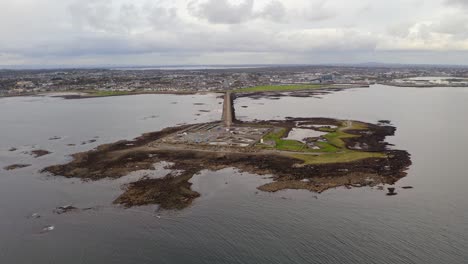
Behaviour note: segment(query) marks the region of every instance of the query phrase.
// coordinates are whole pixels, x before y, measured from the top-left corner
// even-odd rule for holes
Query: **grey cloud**
[[[172,28],[179,25],[180,22],[178,18],[177,9],[173,7],[171,8],[167,8],[156,6],[149,8],[149,12],[148,16],[150,23],[154,26],[152,27],[161,29],[168,28]]]
[[[70,15],[73,26],[78,29],[84,31],[92,31],[121,34],[122,33],[129,33],[148,24],[148,18],[150,11],[157,9],[153,6],[140,6],[133,3],[127,3],[115,4],[114,2],[107,0],[84,0],[76,1],[76,0],[67,7]],[[157,14],[161,16],[165,10],[161,9]]]
[[[209,0],[206,2],[200,3],[197,1],[192,1],[188,6],[190,13],[195,16],[203,19],[207,19],[209,22],[217,24],[236,24],[241,23],[248,20],[252,18],[253,14],[253,6],[254,0],[244,0],[237,4],[233,4],[226,0]]]
[[[260,53],[269,52],[296,53],[317,51],[350,50],[372,50],[375,46],[375,40],[367,34],[349,30],[302,30],[290,32],[270,32],[242,27],[238,27],[230,31],[215,31],[207,29],[192,30],[188,29],[178,32],[159,31],[155,29],[139,34],[107,34],[99,32],[91,33],[83,33],[76,35],[72,35],[60,40],[51,40],[30,44],[26,46],[4,50],[9,52],[33,57],[44,56],[65,56],[118,55],[164,53],[185,53],[200,54],[210,52],[230,53],[241,52]]]
[[[111,7],[108,1],[76,1],[68,6],[68,10],[71,16],[71,19],[74,27],[81,29],[84,29],[88,27],[99,30],[112,30],[112,28],[116,26],[110,22]]]
[[[407,37],[410,33],[410,27],[414,24],[410,23],[397,23],[399,24],[391,25],[391,26],[387,28],[387,33],[392,36],[401,37]]]
[[[468,36],[468,16],[464,15],[460,15],[462,16],[449,16],[445,17],[440,21],[433,26],[433,30],[436,32],[445,34],[449,34],[456,38],[461,39],[467,38]]]
[[[315,21],[328,19],[333,17],[337,14],[336,13],[330,9],[326,8],[325,4],[326,5],[327,1],[323,0],[321,0],[317,2],[312,2],[309,6],[309,7],[302,11],[305,18],[310,21]]]
[[[235,58],[235,54],[243,54],[244,58],[257,58],[262,64],[262,55],[271,56],[265,60],[276,58],[280,60],[292,58],[299,60],[309,54],[325,54],[319,58],[332,57],[348,59],[344,54],[358,54],[399,50],[430,50],[447,52],[455,50],[468,50],[468,16],[460,6],[466,5],[468,1],[444,0],[428,0],[421,9],[411,9],[411,15],[401,9],[401,5],[408,4],[408,0],[381,1],[355,0],[194,0],[187,5],[188,0],[42,0],[0,1],[0,33],[2,37],[0,48],[2,61],[13,58],[18,61],[55,57],[57,60],[70,61],[81,58],[95,58],[113,60],[117,57],[126,58],[152,56],[159,53],[161,57],[179,57],[190,56],[203,58],[204,53],[222,60],[223,56]],[[360,7],[373,6],[359,15]],[[30,8],[23,10],[26,2]]]
[[[468,0],[445,0],[445,3],[449,5],[456,5],[461,6],[468,7]]]
[[[188,10],[195,17],[206,20],[211,23],[216,24],[238,24],[257,19],[264,19],[273,22],[284,22],[287,20],[295,20],[299,17],[309,21],[317,21],[331,18],[337,15],[332,10],[326,7],[326,0],[315,1],[308,4],[306,8],[297,8],[293,4],[289,10],[286,6],[287,1],[274,0],[267,2],[265,6],[259,10],[254,10],[254,0],[244,0],[237,4],[230,3],[229,0],[209,0],[205,2],[201,2],[198,0],[194,0],[188,4]]]
[[[287,14],[286,9],[282,2],[275,0],[273,1],[272,1],[268,4],[265,7],[259,14],[259,16],[263,17],[270,20],[279,22],[284,20]]]

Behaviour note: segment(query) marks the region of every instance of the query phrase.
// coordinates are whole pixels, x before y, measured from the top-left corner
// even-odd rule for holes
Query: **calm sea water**
[[[183,211],[154,213],[157,206],[125,209],[110,204],[122,191],[120,186],[135,179],[130,177],[114,181],[86,182],[42,175],[37,171],[48,165],[66,162],[69,154],[90,149],[104,143],[133,138],[143,133],[182,123],[216,121],[221,115],[221,100],[214,95],[179,96],[169,95],[127,96],[80,100],[66,100],[44,97],[0,98],[0,167],[16,163],[29,163],[31,167],[9,172],[0,169],[0,263],[295,263],[465,263],[468,259],[468,183],[466,150],[468,146],[468,116],[468,89],[454,88],[415,89],[378,86],[368,88],[349,90],[325,96],[321,99],[284,97],[279,100],[241,98],[235,104],[249,106],[245,108],[236,107],[236,115],[244,120],[261,119],[281,119],[288,116],[301,117],[334,117],[374,122],[381,119],[389,119],[398,129],[396,135],[388,140],[397,148],[408,150],[412,155],[413,164],[407,177],[400,181],[397,186],[414,185],[412,190],[399,189],[397,196],[387,197],[383,191],[369,188],[332,190],[313,198],[316,194],[305,191],[284,191],[273,194],[257,192],[256,187],[268,181],[262,177],[227,169],[216,172],[205,171],[193,179],[193,188],[203,194],[191,207]],[[52,212],[55,207],[68,204],[96,209],[59,215]],[[50,150],[53,154],[36,159],[25,153],[38,148]],[[55,227],[54,231],[42,233],[42,228],[51,225]],[[42,215],[37,219],[28,218],[33,212]],[[93,138],[98,142],[81,145]],[[8,152],[9,147],[19,148],[14,152]],[[62,139],[48,140],[55,135]]]

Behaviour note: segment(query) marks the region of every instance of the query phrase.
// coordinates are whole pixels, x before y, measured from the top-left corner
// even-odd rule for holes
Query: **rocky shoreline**
[[[131,141],[121,141],[111,144],[103,145],[94,150],[73,155],[73,160],[66,164],[47,167],[42,171],[55,175],[86,180],[99,180],[105,178],[120,178],[134,171],[153,169],[156,162],[169,162],[167,169],[182,171],[178,174],[172,172],[160,179],[152,179],[145,177],[129,185],[124,193],[115,200],[115,204],[122,204],[127,207],[158,203],[164,209],[181,209],[190,205],[200,194],[192,190],[189,180],[196,174],[204,170],[216,171],[224,168],[235,167],[242,171],[260,175],[272,175],[271,182],[257,188],[262,191],[273,192],[285,189],[304,189],[320,193],[329,189],[342,186],[349,187],[374,186],[394,183],[405,176],[407,168],[411,165],[410,155],[407,151],[387,149],[388,144],[383,141],[385,137],[394,134],[395,128],[390,126],[367,124],[367,130],[349,130],[354,136],[344,140],[347,149],[358,143],[367,145],[367,153],[379,153],[379,157],[371,157],[345,162],[317,164],[309,164],[285,151],[268,150],[255,147],[241,148],[185,145],[169,146],[155,142],[168,135],[182,131],[190,125],[169,128],[156,132],[145,134]],[[272,125],[291,129],[298,122],[320,124],[340,123],[342,121],[325,118],[290,118],[282,121],[263,121],[251,123],[243,123],[239,125],[259,126]],[[311,153],[306,155],[316,155]]]

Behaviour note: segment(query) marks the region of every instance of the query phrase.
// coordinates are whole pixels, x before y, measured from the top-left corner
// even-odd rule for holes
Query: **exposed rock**
[[[388,189],[388,193],[386,194],[389,196],[393,196],[398,194],[395,192],[395,188],[393,187],[388,187],[390,188],[386,188]]]
[[[55,226],[51,225],[47,226],[46,226],[42,228],[42,232],[40,233],[45,233],[53,231],[55,228]]]
[[[62,214],[77,210],[79,209],[71,205],[64,205],[66,206],[61,206],[54,209],[53,212],[57,214]]]
[[[381,124],[385,124],[386,125],[391,124],[391,121],[387,120],[379,120],[378,123]]]
[[[33,219],[37,219],[41,217],[42,216],[38,213],[34,213],[29,216],[27,217]]]
[[[98,140],[94,139],[92,139],[90,140],[81,142],[81,145],[84,145],[96,142]]]
[[[375,133],[370,134],[360,130],[347,130],[346,132],[360,136],[355,138],[347,138],[343,142],[349,147],[358,142],[366,142],[370,151],[385,153],[383,158],[366,158],[348,162],[315,164],[311,165],[303,164],[302,160],[277,152],[259,150],[258,148],[223,148],[207,146],[203,147],[185,145],[179,146],[153,143],[168,135],[183,131],[191,126],[189,125],[164,129],[158,132],[145,134],[131,141],[121,141],[100,146],[96,149],[86,152],[74,154],[71,163],[47,167],[42,171],[66,177],[76,177],[86,180],[99,180],[105,178],[119,178],[137,170],[153,169],[156,162],[168,162],[172,164],[168,169],[185,171],[179,175],[170,174],[160,179],[145,179],[129,184],[127,190],[114,202],[128,207],[159,203],[163,209],[180,209],[190,205],[199,194],[190,189],[192,176],[204,170],[216,171],[221,169],[234,167],[242,171],[260,175],[272,175],[271,182],[259,187],[260,191],[275,192],[286,189],[304,189],[319,193],[329,189],[344,186],[374,186],[386,184],[392,185],[406,175],[406,170],[411,163],[410,155],[407,151],[387,149],[384,140],[386,136],[393,135],[395,128],[370,124],[364,124]],[[291,128],[299,122],[340,126],[342,121],[333,119],[321,118],[290,118],[284,121],[258,121],[253,123],[239,122],[239,125],[271,125]]]
[[[34,150],[29,153],[34,156],[36,158],[41,157],[52,153],[46,150],[38,149],[40,150]]]
[[[18,169],[28,167],[32,165],[30,164],[15,164],[11,165],[4,167],[4,171],[5,170],[9,171]]]

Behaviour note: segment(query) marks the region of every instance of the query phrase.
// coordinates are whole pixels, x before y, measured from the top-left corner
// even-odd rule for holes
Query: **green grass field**
[[[246,92],[259,92],[278,91],[289,91],[300,90],[315,89],[319,89],[324,87],[323,85],[319,84],[305,84],[303,85],[273,85],[259,86],[253,87],[234,90],[232,91],[237,93]]]
[[[302,151],[308,148],[307,147],[306,145],[298,141],[293,140],[289,140],[283,139],[286,133],[286,129],[282,129],[279,131],[275,131],[271,132],[264,137],[265,142],[266,141],[274,141],[275,143],[275,148],[279,150],[288,151]]]
[[[382,153],[374,152],[349,151],[348,151],[333,153],[329,153],[317,155],[303,154],[292,154],[291,156],[299,159],[304,161],[304,164],[312,165],[313,164],[319,164],[342,163],[351,162],[355,161],[368,158],[387,158],[386,154]]]
[[[319,152],[335,152],[340,149],[335,146],[327,142],[318,142],[317,145],[321,149],[311,149],[305,144],[296,140],[284,139],[287,130],[284,127],[282,130],[276,131],[271,132],[264,137],[264,141],[271,141],[275,142],[275,147],[269,147],[260,144],[261,147],[268,148],[273,148],[279,150],[285,151],[304,152],[310,152],[314,153]]]
[[[312,149],[303,143],[295,140],[283,139],[286,135],[287,129],[285,128],[277,129],[264,136],[264,141],[273,141],[275,146],[269,146],[266,144],[260,144],[257,146],[264,148],[291,152],[290,156],[296,158],[303,160],[305,164],[318,164],[333,163],[352,162],[358,160],[369,158],[387,158],[385,153],[359,151],[347,149],[343,139],[347,138],[358,137],[360,136],[346,133],[346,130],[364,130],[368,128],[364,123],[347,121],[342,123],[340,127],[334,129],[326,128],[328,133],[322,137],[328,141],[324,142],[317,142],[316,145],[321,149]]]

